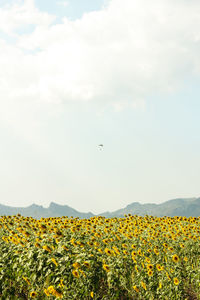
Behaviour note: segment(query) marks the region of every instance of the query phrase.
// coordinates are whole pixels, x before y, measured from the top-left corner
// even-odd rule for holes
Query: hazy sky
[[[91,211],[95,213],[121,208],[135,201],[157,203],[179,197],[200,197],[200,0],[66,0],[0,0],[0,203],[15,206],[27,206],[34,203],[46,206],[52,201],[62,204],[66,204],[80,211]],[[102,143],[104,147],[102,152],[97,145]]]

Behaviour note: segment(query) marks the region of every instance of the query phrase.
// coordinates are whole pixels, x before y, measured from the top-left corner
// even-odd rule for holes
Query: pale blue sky
[[[67,1],[68,5],[55,4],[61,1],[11,1],[23,9],[19,16],[13,6],[5,7],[9,1],[0,1],[0,19],[3,12],[13,17],[7,28],[0,23],[0,41],[1,45],[0,76],[0,136],[1,140],[0,155],[0,203],[18,206],[26,206],[34,203],[46,206],[52,201],[69,205],[81,211],[91,211],[95,213],[118,209],[135,201],[157,203],[179,197],[198,197],[200,193],[199,183],[200,157],[200,124],[199,120],[200,106],[200,64],[198,60],[198,32],[200,36],[198,20],[193,24],[195,18],[191,13],[191,20],[185,21],[184,17],[187,13],[184,0],[180,2],[172,22],[174,29],[164,22],[166,12],[174,11],[173,2],[165,3],[165,9],[154,0],[151,7],[144,8],[145,0],[135,2],[134,7],[131,1],[127,0],[123,3],[118,0],[107,1],[93,0],[79,0]],[[136,9],[136,14],[147,16],[147,26],[133,15]],[[152,13],[158,12],[159,31],[152,20]],[[192,0],[190,9],[193,14],[200,6]],[[194,41],[189,39],[189,33],[193,31],[196,24]],[[181,8],[180,23],[174,23]],[[44,13],[48,13],[48,18],[43,25]],[[62,17],[66,17],[69,23],[62,23]],[[105,148],[101,151],[98,147],[101,142]],[[82,18],[83,14],[88,12],[92,13]],[[27,15],[32,18],[27,24]],[[52,15],[56,16],[56,21],[51,19]],[[164,33],[167,41],[162,41]]]
[[[101,9],[106,1],[104,0],[68,0],[64,1],[52,0],[51,1],[45,0],[39,1],[41,0],[35,0],[35,3],[38,8],[43,11],[47,12],[51,14],[56,14],[59,18],[66,17],[70,18],[72,20],[80,18],[85,13]],[[64,2],[69,3],[65,6],[61,3],[66,3]]]

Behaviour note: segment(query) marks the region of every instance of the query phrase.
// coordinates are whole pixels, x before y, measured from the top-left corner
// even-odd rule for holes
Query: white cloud
[[[188,2],[184,0],[175,1],[169,0],[134,0],[111,0],[107,6],[100,11],[87,13],[79,20],[71,21],[64,17],[62,24],[51,25],[55,17],[39,11],[34,5],[34,0],[29,0],[0,9],[0,29],[9,34],[16,34],[17,39],[16,45],[9,45],[4,41],[0,40],[0,109],[1,117],[12,123],[21,122],[24,118],[24,111],[19,108],[23,107],[26,111],[28,116],[26,121],[30,120],[34,121],[36,117],[32,112],[43,107],[70,101],[98,101],[112,105],[117,110],[121,110],[123,106],[138,107],[144,107],[144,100],[155,93],[168,93],[183,85],[186,77],[193,75],[199,76],[200,68],[200,2],[195,0]],[[16,29],[28,24],[35,24],[35,29],[31,34],[21,35],[15,33]],[[32,54],[27,54],[27,50],[36,52]]]
[[[69,5],[68,1],[57,1],[57,4],[62,6],[67,7]]]
[[[27,25],[33,25],[48,26],[54,21],[55,17],[50,15],[47,13],[41,12],[36,8],[34,4],[34,0],[23,0],[25,1],[19,0],[21,1],[14,1],[13,4],[10,4],[0,8],[0,31],[2,31],[8,34],[15,34],[15,31],[22,28]]]

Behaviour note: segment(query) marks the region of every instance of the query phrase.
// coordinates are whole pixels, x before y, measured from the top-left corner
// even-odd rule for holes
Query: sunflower
[[[56,258],[51,258],[51,259],[55,266],[58,266],[58,264],[56,260],[54,259]]]
[[[59,285],[57,285],[61,288],[64,288],[63,279],[61,279]]]
[[[152,264],[148,264],[147,267],[148,270],[152,270],[153,269],[153,265]]]
[[[83,275],[85,278],[86,276],[84,271],[80,269],[79,271],[81,275]]]
[[[120,255],[120,252],[116,246],[113,246],[113,248],[116,254],[119,255]]]
[[[136,264],[135,268],[136,272],[140,272],[138,270],[138,266]]]
[[[64,245],[63,244],[62,248],[67,251],[70,250]]]
[[[113,253],[114,252],[110,249],[108,248],[104,248],[106,249],[104,250],[107,255],[112,255]]]
[[[179,284],[179,281],[177,277],[175,277],[174,280],[174,284],[177,285]]]
[[[88,269],[90,267],[90,263],[86,261],[85,260],[84,264]]]
[[[154,252],[156,255],[159,255],[159,252],[155,247]]]
[[[33,290],[30,294],[31,299],[32,298],[36,298],[37,297],[37,293],[34,291]]]
[[[109,266],[106,264],[105,265],[104,263],[103,268],[106,272],[109,272],[110,270]]]
[[[178,262],[179,261],[179,257],[175,254],[176,255],[173,255],[172,259],[174,262]]]
[[[81,266],[80,265],[78,262],[74,262],[76,263],[73,263],[73,267],[76,269],[77,269]]]
[[[169,247],[168,250],[172,252],[173,252],[174,248],[173,250],[173,247]]]
[[[44,244],[43,248],[45,251],[52,252],[52,250],[49,246],[45,245]]]
[[[161,271],[165,268],[159,264],[156,264],[156,267],[158,271]]]
[[[134,251],[131,252],[132,257],[136,256],[138,254]]]
[[[148,256],[147,258],[146,256],[145,260],[149,265],[151,261]]]
[[[139,288],[135,285],[134,284],[133,288],[138,294],[139,292]]]
[[[142,280],[141,282],[141,286],[144,287],[142,288],[146,290],[147,289],[146,285]]]
[[[78,278],[79,277],[79,273],[78,270],[73,270],[72,273],[74,277]]]
[[[50,296],[50,291],[49,293],[48,289],[44,289],[44,294],[45,292],[46,296]]]
[[[63,297],[62,293],[56,290],[55,290],[53,294],[56,298],[63,298]]]
[[[104,239],[103,242],[104,244],[108,244],[108,239]]]

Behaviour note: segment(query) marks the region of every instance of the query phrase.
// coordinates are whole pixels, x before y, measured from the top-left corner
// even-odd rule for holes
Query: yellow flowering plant
[[[93,299],[97,300],[104,299],[114,300],[147,299],[188,299],[192,296],[196,300],[200,294],[200,264],[199,260],[200,254],[200,218],[171,217],[133,216],[129,214],[122,218],[115,218],[93,217],[89,219],[82,219],[66,217],[58,218],[43,218],[39,220],[19,215],[15,216],[0,216],[0,299],[29,299],[33,298],[42,300],[51,299]]]

